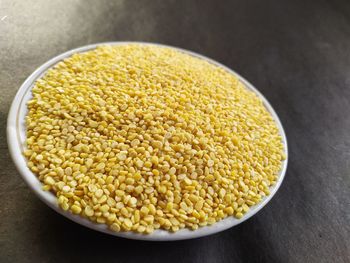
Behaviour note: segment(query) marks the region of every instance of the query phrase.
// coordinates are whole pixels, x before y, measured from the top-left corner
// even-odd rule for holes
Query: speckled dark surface
[[[0,5],[0,241],[0,262],[255,262],[350,262],[350,97],[350,2],[338,0],[332,1],[269,1],[133,1],[87,1],[79,0],[45,1],[1,0]],[[253,83],[269,100],[279,115],[287,133],[290,150],[289,168],[284,182],[280,190],[270,203],[258,214],[243,224],[219,234],[194,240],[163,243],[140,242],[116,238],[92,231],[67,220],[43,204],[29,189],[16,171],[8,153],[6,141],[6,120],[11,101],[20,85],[30,73],[50,58],[69,49],[91,43],[119,40],[133,40],[155,42],[173,45],[204,54],[236,70]]]

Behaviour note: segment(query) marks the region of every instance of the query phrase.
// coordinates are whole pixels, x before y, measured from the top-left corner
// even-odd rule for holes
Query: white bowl
[[[287,142],[284,130],[277,115],[269,103],[258,90],[255,89],[248,81],[232,70],[215,61],[201,55],[185,50],[179,48],[171,47],[180,51],[205,60],[210,62],[223,68],[237,76],[244,85],[259,96],[274,119],[279,129],[285,149],[286,159],[282,165],[277,183],[270,189],[270,195],[266,197],[258,204],[252,207],[241,219],[237,219],[231,216],[210,226],[202,227],[194,231],[183,229],[177,232],[172,233],[162,230],[156,230],[151,234],[147,235],[130,232],[112,232],[106,225],[93,223],[87,219],[63,210],[57,205],[56,196],[52,193],[41,190],[42,185],[35,174],[30,171],[26,164],[26,160],[22,153],[24,149],[26,136],[25,119],[27,112],[26,102],[30,99],[32,95],[30,91],[35,81],[39,78],[50,68],[60,61],[76,53],[83,52],[93,49],[100,45],[123,45],[136,42],[108,42],[89,45],[71,50],[59,55],[45,63],[37,69],[27,78],[18,91],[12,103],[8,117],[7,128],[7,138],[10,154],[18,170],[28,185],[43,202],[56,211],[75,222],[95,230],[116,236],[132,239],[156,241],[164,241],[190,239],[210,235],[225,230],[241,223],[253,216],[268,203],[278,190],[284,178],[287,166],[288,158]],[[163,46],[165,45],[137,42],[138,44]]]

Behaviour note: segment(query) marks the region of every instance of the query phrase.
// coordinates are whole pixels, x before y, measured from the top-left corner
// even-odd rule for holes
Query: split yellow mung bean
[[[98,223],[106,224],[114,231],[135,231],[141,233],[151,233],[156,229],[175,231],[184,228],[195,230],[202,226],[209,225],[229,216],[240,218],[264,197],[269,194],[269,188],[276,182],[284,156],[283,144],[277,126],[259,98],[245,87],[236,77],[222,68],[195,57],[170,48],[147,45],[130,44],[118,46],[102,46],[87,52],[76,54],[58,63],[36,82],[32,90],[33,97],[28,103],[26,149],[24,153],[28,161],[28,167],[36,174],[43,184],[43,189],[55,193],[60,207]]]

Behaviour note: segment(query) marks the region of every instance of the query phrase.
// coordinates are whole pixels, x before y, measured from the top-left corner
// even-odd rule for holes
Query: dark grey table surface
[[[350,262],[350,64],[350,1],[255,0],[251,1],[90,1],[79,0],[49,1],[0,0],[0,225],[0,262],[237,262]],[[286,131],[290,150],[289,168],[281,188],[269,204],[258,214],[241,225],[221,233],[200,239],[165,243],[132,241],[98,233],[71,222],[57,214],[41,202],[29,189],[16,171],[8,153],[6,139],[6,120],[11,101],[23,81],[37,67],[52,57],[69,49],[95,42],[133,40],[155,42],[173,45],[204,54],[236,70],[253,83],[269,100],[279,115]]]

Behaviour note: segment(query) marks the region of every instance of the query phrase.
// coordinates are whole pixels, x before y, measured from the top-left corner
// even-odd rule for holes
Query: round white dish
[[[53,193],[42,190],[42,184],[26,165],[26,160],[22,153],[25,148],[25,140],[26,136],[25,119],[27,112],[26,102],[32,97],[31,90],[35,81],[43,75],[50,68],[60,61],[76,53],[84,52],[95,48],[100,45],[123,45],[133,43],[148,45],[154,45],[163,46],[165,45],[139,42],[107,42],[89,45],[71,50],[57,56],[45,63],[37,69],[27,78],[18,91],[13,101],[9,112],[7,126],[7,138],[10,154],[14,162],[17,169],[27,184],[42,201],[57,212],[77,223],[97,231],[103,232],[112,235],[132,239],[155,241],[165,241],[191,239],[209,235],[220,232],[246,221],[264,207],[268,203],[278,190],[284,178],[286,172],[288,160],[288,154],[287,141],[284,130],[278,117],[272,107],[263,95],[245,79],[232,70],[219,63],[201,55],[182,49],[169,46],[166,46],[205,60],[219,66],[236,75],[245,86],[259,96],[274,119],[279,129],[285,149],[286,158],[283,162],[277,183],[270,189],[271,193],[258,204],[252,207],[241,219],[237,219],[231,216],[210,226],[202,227],[194,231],[183,229],[174,233],[162,230],[156,230],[151,234],[147,235],[130,232],[114,232],[105,225],[94,223],[82,217],[63,210],[57,204],[56,198]]]

